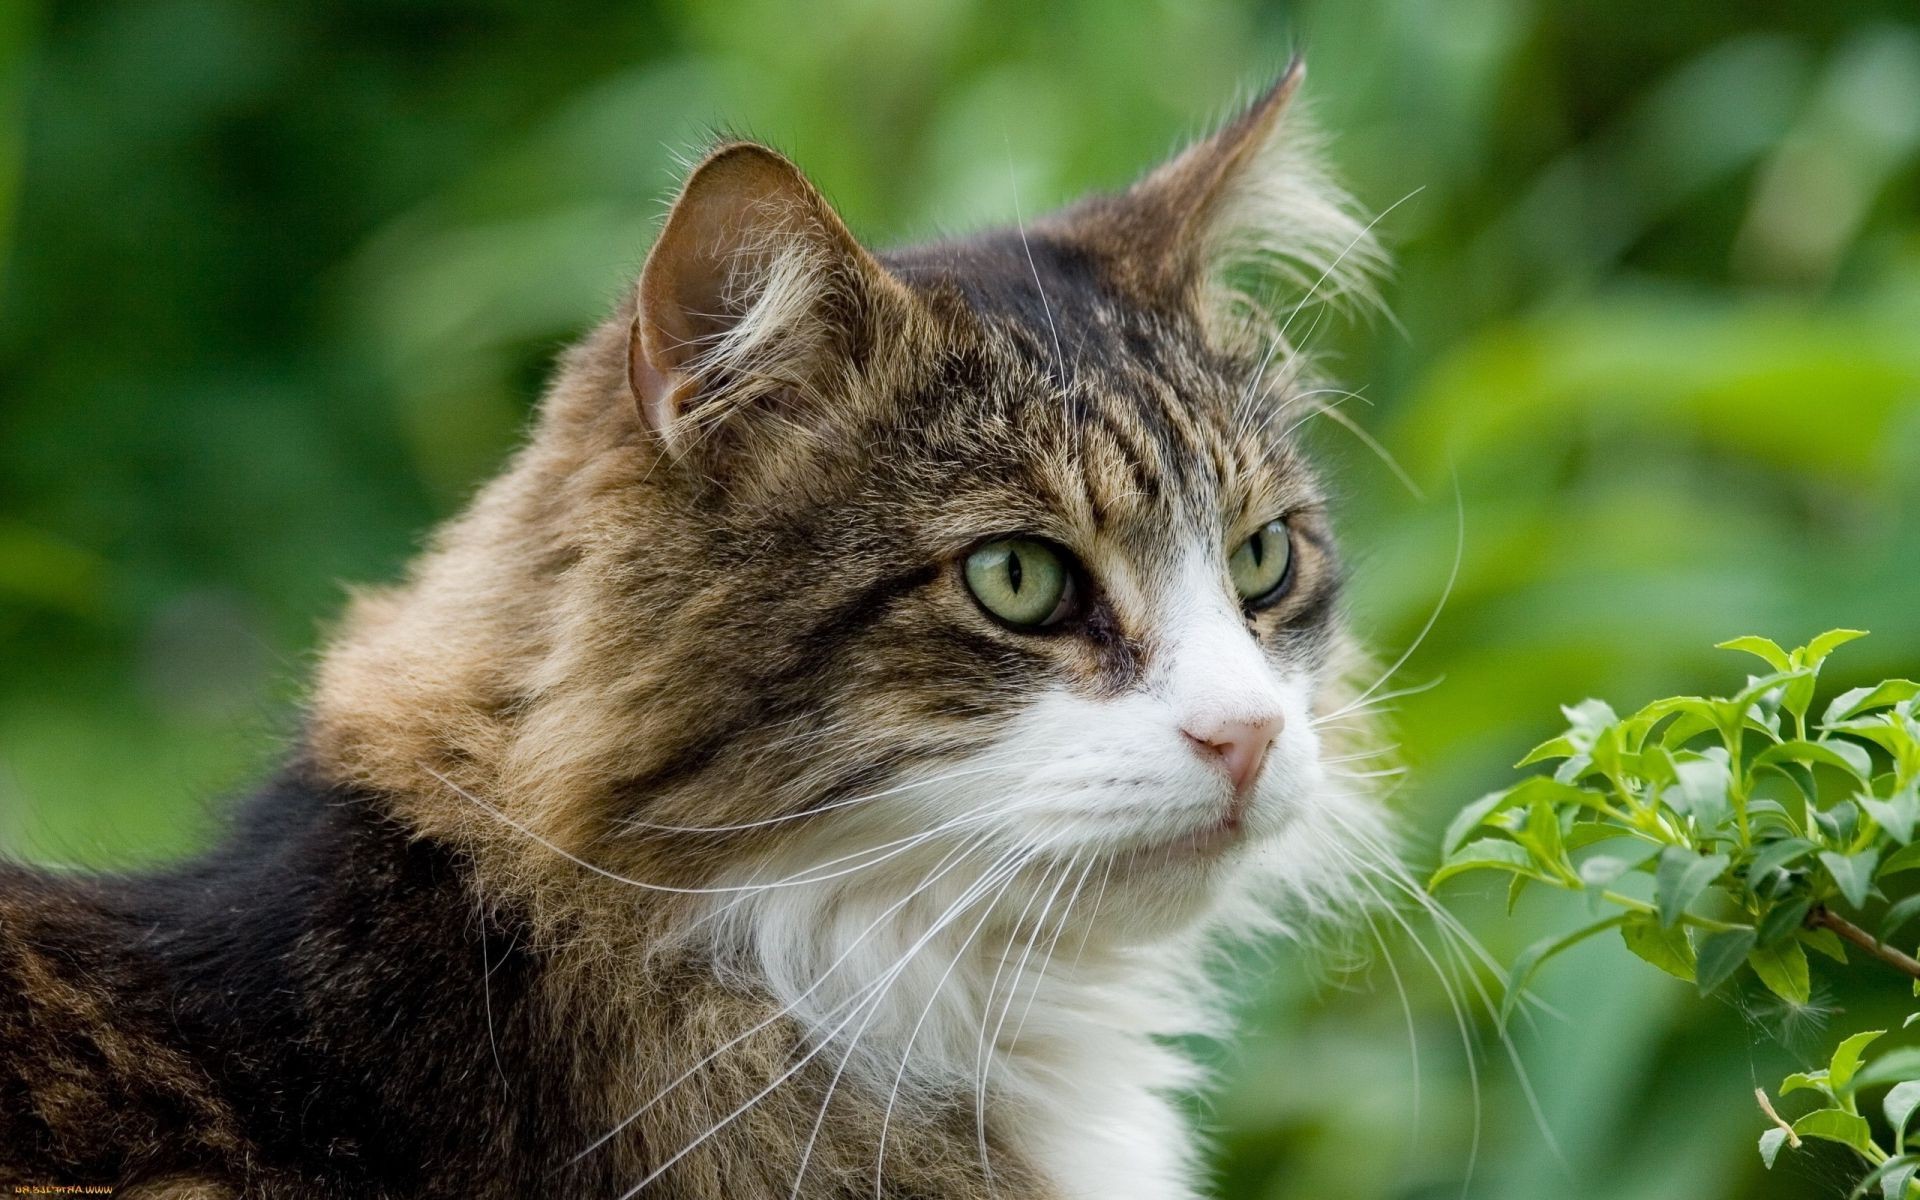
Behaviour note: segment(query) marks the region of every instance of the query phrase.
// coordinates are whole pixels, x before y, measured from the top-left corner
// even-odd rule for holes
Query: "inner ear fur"
[[[820,193],[788,159],[759,144],[740,142],[717,147],[691,171],[648,258],[640,282],[628,349],[629,383],[644,425],[672,446],[688,440],[691,429],[716,424],[757,403],[831,403],[858,372],[889,321],[907,302],[907,292],[857,241]]]

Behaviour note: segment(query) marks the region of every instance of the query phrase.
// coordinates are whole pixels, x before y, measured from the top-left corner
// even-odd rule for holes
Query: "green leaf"
[[[1764,984],[1778,996],[1797,1006],[1804,1006],[1810,998],[1810,982],[1808,964],[1804,951],[1798,941],[1785,941],[1769,947],[1761,947],[1751,952],[1747,960]]]
[[[1757,927],[1757,937],[1761,946],[1770,946],[1791,936],[1802,927],[1812,902],[1810,897],[1802,896],[1777,903],[1768,911]]]
[[[1774,869],[1785,867],[1816,849],[1816,844],[1809,840],[1797,837],[1787,837],[1764,843],[1749,862],[1747,874],[1750,884],[1756,882]]]
[[[1522,894],[1535,879],[1531,875],[1516,873],[1510,879],[1506,904],[1506,912],[1510,916],[1514,913]]]
[[[1892,905],[1883,916],[1879,928],[1879,939],[1884,942],[1892,941],[1901,928],[1917,914],[1920,914],[1920,894],[1906,897]]]
[[[1909,722],[1897,719],[1891,713],[1882,713],[1874,716],[1835,723],[1827,728],[1829,733],[1842,733],[1878,745],[1898,761],[1912,754],[1915,746],[1915,731]]]
[[[1822,725],[1828,725],[1854,717],[1868,710],[1890,706],[1920,696],[1920,683],[1904,679],[1893,679],[1871,686],[1854,688],[1842,693],[1830,702],[1822,717]]]
[[[1703,939],[1698,948],[1696,962],[1696,982],[1701,995],[1707,994],[1733,974],[1753,949],[1755,942],[1754,930],[1745,928],[1735,929],[1711,934]]]
[[[1650,915],[1635,913],[1626,918],[1622,928],[1622,937],[1628,949],[1637,956],[1666,972],[1688,982],[1695,982],[1695,954],[1685,927],[1664,928]]]
[[[1491,837],[1478,839],[1463,846],[1447,859],[1428,882],[1429,889],[1458,874],[1477,869],[1488,869],[1517,872],[1539,877],[1532,855],[1522,846],[1509,840]]]
[[[1883,1098],[1883,1109],[1889,1126],[1902,1138],[1914,1112],[1920,1109],[1920,1081],[1909,1080],[1895,1085]]]
[[[1916,1175],[1920,1173],[1920,1158],[1904,1158],[1883,1164],[1881,1169],[1885,1171],[1880,1180],[1882,1200],[1908,1200],[1912,1192]]]
[[[1786,1130],[1779,1127],[1773,1127],[1764,1131],[1759,1137],[1759,1152],[1767,1169],[1771,1170],[1781,1147],[1786,1141]]]
[[[1830,845],[1844,845],[1850,842],[1858,826],[1860,810],[1851,800],[1840,802],[1825,810],[1815,809],[1809,804],[1806,814]]]
[[[1828,1069],[1829,1084],[1837,1093],[1847,1090],[1860,1066],[1866,1048],[1885,1034],[1884,1030],[1858,1032],[1842,1041],[1831,1058]]]
[[[1888,857],[1877,873],[1881,877],[1909,870],[1920,869],[1920,843],[1905,846]]]
[[[1661,850],[1660,846],[1651,843],[1641,842],[1621,852],[1591,855],[1580,863],[1577,873],[1586,887],[1597,890],[1608,888],[1626,874],[1643,864]],[[1584,824],[1576,826],[1576,830],[1594,827]]]
[[[1602,920],[1562,937],[1544,939],[1529,946],[1518,955],[1509,969],[1507,982],[1500,1010],[1500,1023],[1505,1024],[1532,976],[1544,962],[1598,933],[1621,924],[1628,919],[1624,914]]]
[[[1529,806],[1525,825],[1514,833],[1514,838],[1531,851],[1539,864],[1560,871],[1572,871],[1566,859],[1558,813],[1552,804],[1544,799],[1535,799]]]
[[[1450,857],[1464,841],[1468,834],[1488,817],[1509,803],[1516,788],[1509,788],[1490,793],[1463,807],[1447,826],[1442,841],[1442,857]]]
[[[1801,1090],[1814,1090],[1832,1096],[1827,1080],[1827,1072],[1824,1068],[1809,1072],[1799,1072],[1788,1075],[1781,1083],[1778,1090],[1782,1096]]]
[[[1851,906],[1856,909],[1865,905],[1871,888],[1879,853],[1877,849],[1870,848],[1854,855],[1844,855],[1830,851],[1819,852],[1818,858]]]
[[[1603,841],[1639,837],[1633,830],[1614,825],[1606,821],[1584,821],[1575,823],[1566,833],[1563,840],[1569,852],[1575,851]],[[1661,844],[1642,840],[1635,842],[1635,849],[1615,853],[1619,856],[1633,858],[1636,863],[1645,861],[1661,848]],[[1646,849],[1645,855],[1635,857],[1642,846]]]
[[[1791,657],[1796,665],[1817,667],[1838,647],[1868,635],[1867,631],[1848,629],[1836,629],[1818,635],[1805,646],[1795,651]]]
[[[1582,751],[1589,750],[1600,733],[1618,724],[1618,718],[1611,706],[1601,700],[1591,698],[1572,706],[1562,706],[1562,713],[1570,724],[1566,737],[1575,748]]]
[[[1731,819],[1730,789],[1731,785],[1730,767],[1726,751],[1720,747],[1712,747],[1698,755],[1674,759],[1672,765],[1675,784],[1664,793],[1670,808],[1693,817],[1697,827],[1708,833],[1716,831]]]
[[[1451,857],[1471,832],[1495,814],[1512,808],[1529,806],[1541,800],[1554,804],[1579,802],[1589,795],[1583,790],[1545,776],[1536,776],[1524,780],[1510,788],[1487,794],[1463,808],[1448,825],[1442,840],[1442,858]]]
[[[1772,640],[1756,635],[1747,635],[1716,644],[1714,648],[1741,651],[1760,657],[1776,671],[1788,671],[1791,665],[1789,654]]]
[[[1920,1079],[1920,1047],[1901,1046],[1880,1054],[1857,1071],[1853,1084],[1856,1091],[1886,1083]]]
[[[1806,946],[1843,965],[1848,962],[1846,951],[1843,943],[1832,930],[1824,928],[1817,929],[1802,929],[1799,934],[1800,939]]]
[[[1754,757],[1752,765],[1755,769],[1792,763],[1808,766],[1823,765],[1845,772],[1864,783],[1872,775],[1872,759],[1864,748],[1852,743],[1838,740],[1818,742],[1793,739],[1771,746]]]
[[[1872,1144],[1870,1127],[1863,1117],[1840,1108],[1826,1108],[1804,1115],[1793,1123],[1794,1132],[1803,1138],[1817,1138],[1844,1144],[1865,1156]]]
[[[1856,802],[1875,822],[1897,842],[1904,845],[1911,841],[1916,823],[1920,821],[1920,801],[1911,785],[1903,788],[1890,798],[1884,800],[1863,794]]]
[[[1847,1200],[1863,1200],[1870,1191],[1875,1192],[1884,1200],[1908,1200],[1914,1194],[1908,1190],[1912,1177],[1911,1168],[1920,1166],[1920,1157],[1902,1155],[1879,1162],[1847,1192]]]
[[[1734,714],[1743,719],[1752,717],[1751,708],[1794,680],[1805,677],[1811,673],[1803,668],[1750,677],[1745,685],[1728,701]],[[1773,724],[1763,723],[1761,727],[1771,729]]]
[[[1669,748],[1681,746],[1705,732],[1722,728],[1723,723],[1713,701],[1700,700],[1697,707],[1686,708],[1680,717],[1667,726],[1661,735],[1661,743]]]
[[[1546,761],[1568,758],[1577,752],[1571,740],[1565,735],[1559,735],[1536,746],[1514,765],[1518,767],[1525,767]]]
[[[1671,928],[1686,909],[1728,866],[1729,858],[1723,854],[1700,856],[1678,847],[1668,847],[1662,853],[1656,873],[1655,900],[1661,924]]]
[[[1814,696],[1817,684],[1816,675],[1808,674],[1792,680],[1781,693],[1780,705],[1783,710],[1793,715],[1797,724],[1804,725],[1805,718]]]

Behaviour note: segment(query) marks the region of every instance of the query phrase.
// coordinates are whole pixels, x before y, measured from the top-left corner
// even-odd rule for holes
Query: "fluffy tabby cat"
[[[207,856],[149,874],[88,876],[0,865],[0,1182],[115,1185],[124,1197],[452,1198],[1179,1198],[1197,1194],[1194,1138],[1171,1098],[1195,1073],[1166,1040],[1211,1023],[1202,959],[1217,935],[1348,906],[1356,859],[1381,843],[1380,814],[1328,747],[1355,711],[1326,502],[1292,435],[1315,402],[1286,324],[1299,307],[1253,303],[1246,281],[1278,271],[1301,300],[1345,286],[1375,251],[1284,115],[1296,67],[1242,115],[1133,185],[1020,228],[878,254],[863,248],[793,164],[754,143],[721,144],[694,167],[632,294],[564,360],[526,448],[437,539],[403,585],[359,596],[321,663],[298,752]]]

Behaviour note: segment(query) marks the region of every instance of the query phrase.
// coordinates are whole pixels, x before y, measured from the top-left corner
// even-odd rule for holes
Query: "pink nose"
[[[1219,760],[1232,782],[1236,797],[1244,797],[1258,778],[1267,753],[1283,726],[1281,716],[1274,715],[1248,720],[1213,721],[1192,723],[1183,727],[1183,732],[1203,758]]]

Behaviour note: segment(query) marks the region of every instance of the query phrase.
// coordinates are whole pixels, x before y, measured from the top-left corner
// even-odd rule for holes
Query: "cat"
[[[1318,403],[1293,319],[1307,301],[1360,290],[1380,254],[1289,108],[1298,62],[1242,113],[1127,188],[1009,229],[883,253],[866,250],[794,164],[758,143],[724,142],[693,166],[630,295],[562,361],[526,444],[394,587],[358,594],[320,663],[297,751],[205,856],[143,874],[85,874],[0,865],[0,1182],[114,1187],[122,1197],[515,1198],[1176,1200],[1200,1194],[1197,1139],[1176,1104],[1198,1072],[1167,1038],[1217,1030],[1207,954],[1222,936],[1338,919],[1361,908],[1354,871],[1390,837],[1381,802],[1338,764],[1367,751],[1366,712],[1326,496],[1295,434]]]

